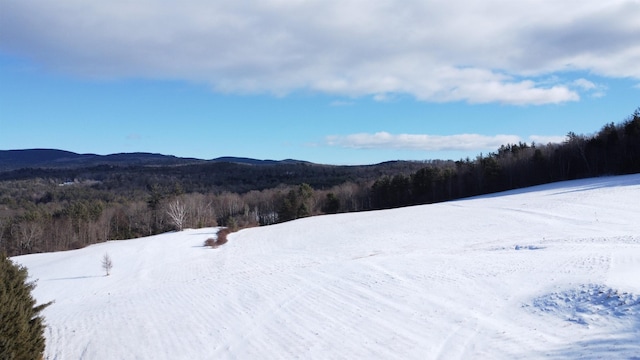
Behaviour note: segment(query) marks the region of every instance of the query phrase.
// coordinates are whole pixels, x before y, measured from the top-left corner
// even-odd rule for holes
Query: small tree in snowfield
[[[106,276],[109,276],[110,274],[111,268],[112,270],[113,265],[112,261],[108,253],[105,253],[102,260],[102,267],[105,271],[106,272]]]

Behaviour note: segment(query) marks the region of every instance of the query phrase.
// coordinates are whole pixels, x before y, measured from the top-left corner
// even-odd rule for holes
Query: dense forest
[[[521,143],[503,145],[495,152],[469,159],[452,162],[442,162],[427,166],[408,176],[400,174],[382,177],[373,183],[371,190],[371,204],[373,209],[379,209],[436,202],[490,193],[559,181],[607,175],[627,174],[640,172],[640,109],[637,109],[629,118],[619,124],[610,123],[605,125],[595,134],[590,136],[580,135],[570,132],[563,143],[542,145]]]
[[[0,251],[5,251],[10,255],[71,249],[109,240],[134,238],[174,230],[218,225],[232,228],[267,225],[312,215],[380,209],[437,202],[558,181],[589,177],[640,172],[640,108],[622,122],[606,124],[594,135],[567,134],[567,140],[560,144],[505,144],[494,152],[456,161],[392,162],[368,166],[330,166],[298,162],[273,164],[266,166],[226,162],[168,165],[103,165],[73,168],[26,168],[0,172]]]

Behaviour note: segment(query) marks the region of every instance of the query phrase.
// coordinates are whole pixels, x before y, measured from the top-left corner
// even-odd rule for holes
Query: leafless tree
[[[42,226],[38,223],[34,221],[28,221],[16,224],[12,230],[17,238],[21,250],[25,250],[30,251],[33,247],[38,239],[39,240],[43,233]]]
[[[106,272],[106,276],[109,276],[110,274],[111,268],[112,270],[113,265],[112,261],[108,253],[105,253],[102,259],[102,267],[105,271]]]
[[[169,203],[167,207],[167,215],[169,216],[170,220],[177,229],[178,231],[182,231],[187,214],[186,207],[183,203],[182,204],[178,198],[174,201]]]
[[[217,225],[215,222],[215,215],[212,205],[212,199],[203,194],[195,193],[187,194],[182,197],[185,203],[185,205],[189,210],[185,222],[185,226],[200,228],[208,226],[213,226]]]

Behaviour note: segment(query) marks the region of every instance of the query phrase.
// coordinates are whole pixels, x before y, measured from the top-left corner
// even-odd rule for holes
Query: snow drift
[[[108,242],[73,251],[15,257],[39,283],[33,295],[41,302],[56,300],[43,314],[47,323],[47,359],[117,359],[386,358],[444,359],[483,358],[499,359],[588,357],[629,358],[640,355],[640,174],[573,181],[445,203],[390,210],[314,217],[272,226],[249,229],[231,235],[228,243],[216,250],[201,246],[205,240],[215,234],[216,229],[189,230],[134,240]],[[106,252],[114,262],[111,275],[105,277],[100,262]]]

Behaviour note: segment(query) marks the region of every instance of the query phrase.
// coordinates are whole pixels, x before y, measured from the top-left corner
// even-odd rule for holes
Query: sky
[[[256,1],[184,0],[83,1],[0,0],[0,150],[39,148],[53,148],[83,153],[147,152],[205,159],[228,156],[281,160],[290,158],[328,164],[369,164],[393,160],[460,159],[498,150],[501,144],[562,142],[568,132],[590,135],[608,123],[624,121],[640,104],[640,1],[461,0],[445,1],[423,0],[270,0]]]

